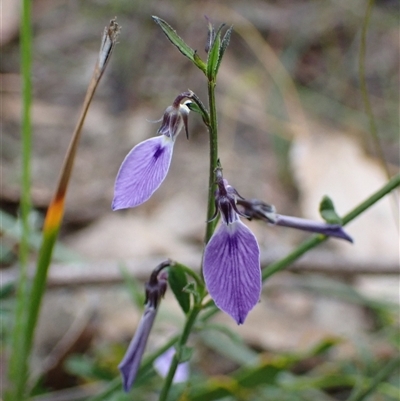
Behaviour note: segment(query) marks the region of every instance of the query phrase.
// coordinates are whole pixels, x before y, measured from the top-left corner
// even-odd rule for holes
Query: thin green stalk
[[[217,166],[218,156],[218,133],[215,91],[216,82],[212,80],[208,82],[208,96],[209,106],[210,124],[209,128],[210,144],[210,154],[209,177],[208,197],[207,218],[207,223],[205,239],[205,243],[208,243],[215,229],[215,221],[211,221],[215,211],[215,170]]]
[[[400,185],[400,174],[397,174],[390,179],[381,189],[376,192],[363,202],[348,213],[342,218],[343,225],[347,224],[366,210],[386,195],[392,191]]]
[[[194,324],[196,320],[197,316],[201,310],[201,305],[196,305],[190,312],[187,318],[182,334],[179,339],[177,346],[177,350],[174,356],[169,370],[159,397],[159,401],[166,401],[168,396],[169,391],[178,366],[180,362],[180,355],[181,349],[185,346]]]
[[[312,237],[304,242],[298,247],[293,251],[283,258],[274,263],[271,264],[266,268],[262,271],[262,277],[263,281],[267,280],[270,277],[276,273],[282,270],[288,266],[300,257],[313,248],[328,239],[327,237],[319,234]]]
[[[24,292],[25,294],[18,299],[18,307],[23,308],[23,316],[18,316],[18,322],[23,322],[23,326],[17,328],[17,338],[13,346],[10,365],[10,373],[11,391],[5,400],[16,401],[21,401],[25,399],[29,389],[27,385],[30,353],[32,349],[35,330],[39,314],[41,302],[45,289],[48,269],[51,261],[52,252],[54,248],[63,218],[65,198],[69,181],[71,174],[84,120],[95,91],[112,53],[119,31],[119,27],[115,20],[111,20],[103,35],[98,59],[87,92],[82,110],[72,137],[62,169],[57,187],[49,206],[44,223],[42,243],[39,252],[37,267],[31,289],[27,295],[28,288]],[[30,73],[30,49],[30,33],[30,0],[25,0],[23,4],[22,43],[22,55],[24,78]],[[21,276],[22,289],[27,287],[26,270]],[[29,207],[25,207],[25,213],[29,213]],[[27,255],[22,261],[26,263]],[[30,96],[30,87],[27,91]],[[27,183],[23,185],[29,185],[29,179]],[[28,200],[29,198],[29,186],[28,188]]]
[[[372,380],[367,388],[362,388],[357,390],[351,394],[347,401],[361,401],[366,399],[378,386],[381,383],[395,371],[395,370],[400,368],[400,357],[396,357],[388,362],[378,373]]]
[[[293,262],[308,251],[326,240],[328,237],[318,234],[305,241],[301,245],[288,255],[276,262],[271,264],[263,270],[262,274],[263,282],[265,280],[277,272],[286,268],[289,264]],[[400,174],[390,179],[383,187],[359,205],[357,206],[342,218],[343,225],[345,225],[357,217],[379,200],[400,185]]]
[[[28,374],[28,362],[24,354],[20,352],[24,342],[24,333],[26,325],[26,307],[29,296],[29,292],[27,274],[27,269],[29,253],[29,216],[31,208],[30,189],[31,176],[30,172],[31,150],[31,113],[32,93],[31,74],[32,52],[31,7],[31,0],[23,0],[21,6],[21,29],[20,34],[21,46],[20,50],[22,85],[22,127],[21,131],[22,143],[22,165],[20,215],[21,217],[21,238],[19,250],[19,259],[20,267],[17,294],[14,324],[11,339],[11,350],[8,374],[10,385],[9,391],[5,395],[5,400],[23,400],[25,388],[24,384]]]

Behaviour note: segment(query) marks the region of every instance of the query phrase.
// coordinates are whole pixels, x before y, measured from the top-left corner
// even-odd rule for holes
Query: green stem
[[[217,166],[218,156],[218,133],[215,91],[216,82],[212,80],[208,82],[208,92],[209,108],[210,124],[209,128],[210,144],[210,154],[209,177],[208,197],[207,218],[207,222],[205,240],[205,245],[210,240],[215,228],[215,221],[211,221],[212,218],[215,212],[215,170]]]
[[[190,312],[188,316],[181,336],[178,342],[176,352],[172,360],[171,365],[166,378],[162,389],[159,397],[159,401],[166,401],[168,396],[169,391],[178,366],[180,362],[180,354],[182,349],[185,345],[191,332],[193,326],[196,320],[197,316],[201,310],[201,305],[196,305]]]
[[[357,206],[351,211],[345,215],[342,219],[343,225],[347,224],[366,210],[386,195],[392,191],[400,185],[400,174],[397,174],[390,179],[383,187],[372,195],[359,205]]]
[[[32,52],[31,11],[31,0],[23,0],[21,7],[21,30],[20,34],[21,44],[20,59],[21,57],[22,93],[22,127],[21,131],[22,137],[22,161],[21,194],[20,210],[21,214],[21,238],[19,250],[19,255],[20,267],[14,325],[11,337],[11,353],[10,357],[8,375],[10,383],[10,389],[5,395],[5,400],[23,400],[25,391],[28,374],[28,357],[26,353],[20,351],[24,349],[24,334],[26,327],[26,308],[29,298],[29,292],[27,274],[27,268],[29,253],[29,216],[31,208],[30,190],[31,130],[31,111],[32,93],[31,74]]]
[[[292,252],[282,259],[276,262],[271,264],[263,270],[262,277],[264,281],[277,272],[285,268],[305,253],[319,244],[325,241],[328,237],[318,234],[307,240]],[[342,218],[343,226],[345,225],[357,217],[387,194],[400,185],[400,174],[390,179],[383,187],[359,205],[357,206]]]

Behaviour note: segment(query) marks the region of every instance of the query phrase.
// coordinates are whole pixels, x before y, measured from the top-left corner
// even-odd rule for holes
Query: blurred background
[[[208,134],[198,114],[189,117],[190,141],[182,134],[176,142],[171,169],[163,185],[147,203],[133,210],[111,212],[114,180],[123,158],[136,143],[155,135],[160,123],[155,123],[178,94],[190,88],[206,103],[206,82],[204,76],[172,46],[150,17],[154,14],[167,21],[204,60],[207,31],[206,15],[215,25],[233,25],[233,33],[220,70],[217,91],[221,159],[225,177],[245,198],[258,198],[275,205],[278,213],[320,220],[318,209],[322,196],[329,195],[342,216],[388,181],[372,137],[360,83],[360,42],[367,4],[365,0],[343,1],[313,0],[249,1],[158,1],[152,0],[88,1],[37,0],[33,2],[33,85],[32,236],[31,240],[33,268],[43,220],[96,60],[103,29],[114,15],[122,28],[117,46],[87,116],[67,200],[66,214],[59,244],[55,254],[36,342],[36,373],[44,372],[37,399],[46,400],[46,390],[56,390],[73,400],[67,389],[77,385],[82,397],[92,391],[99,381],[107,381],[117,375],[116,367],[137,324],[141,311],[131,300],[156,264],[168,257],[199,269],[205,223],[208,174]],[[245,325],[237,328],[230,318],[221,314],[215,320],[225,324],[245,338],[244,349],[267,355],[305,352],[321,342],[334,339],[328,354],[305,365],[295,373],[301,376],[329,368],[338,374],[372,374],[397,351],[393,333],[398,329],[399,266],[398,205],[394,197],[387,197],[345,228],[356,242],[352,245],[331,239],[287,270],[266,282],[262,300],[250,314]],[[2,143],[1,150],[2,184],[0,194],[2,243],[0,249],[3,283],[11,283],[17,275],[21,89],[19,71],[19,9],[16,1],[3,0],[1,35],[2,57],[0,62]],[[375,1],[366,37],[365,78],[381,145],[390,174],[399,170],[399,3],[394,0]],[[199,335],[193,339],[198,349],[192,366],[197,375],[227,374],[243,364],[235,347],[223,349],[219,332],[216,337]],[[260,242],[263,266],[285,255],[309,235],[252,221],[249,225]],[[150,350],[177,331],[183,321],[183,313],[168,293],[149,346]],[[323,388],[325,399],[346,399],[350,390],[345,386]],[[371,400],[391,400],[389,390],[381,389]],[[3,339],[12,316],[2,312]],[[213,366],[206,365],[209,357],[215,358]]]

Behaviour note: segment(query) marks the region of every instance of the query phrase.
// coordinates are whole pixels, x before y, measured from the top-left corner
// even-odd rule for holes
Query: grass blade
[[[26,328],[25,310],[28,299],[29,292],[27,275],[27,269],[29,253],[29,216],[31,207],[30,190],[30,185],[31,177],[30,173],[31,155],[31,114],[32,92],[31,74],[32,54],[31,4],[31,0],[23,0],[21,6],[21,24],[20,35],[21,47],[20,51],[22,83],[22,127],[21,131],[22,141],[22,165],[20,210],[21,214],[21,238],[19,250],[19,260],[20,266],[16,300],[16,304],[14,324],[11,335],[11,351],[8,370],[8,378],[11,386],[5,396],[5,400],[22,400],[24,389],[24,384],[27,378],[27,362],[24,355],[20,351],[23,347]]]
[[[64,214],[65,198],[79,142],[84,121],[92,99],[115,46],[119,31],[119,27],[115,20],[111,20],[109,26],[105,29],[97,62],[86,95],[83,106],[66,155],[57,186],[46,215],[43,230],[43,238],[38,257],[37,267],[29,297],[29,301],[22,306],[27,310],[24,316],[17,316],[17,325],[23,324],[21,338],[18,342],[13,344],[12,355],[13,364],[10,368],[10,374],[14,387],[7,400],[23,400],[27,393],[28,364],[33,342],[34,334],[42,299],[45,289],[47,278],[47,273]],[[25,291],[24,301],[28,295],[28,290]]]

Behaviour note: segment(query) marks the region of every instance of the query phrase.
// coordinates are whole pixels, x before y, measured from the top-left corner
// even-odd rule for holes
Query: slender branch
[[[18,343],[13,344],[12,363],[10,369],[11,382],[15,384],[14,393],[5,399],[12,401],[16,400],[20,401],[24,400],[29,389],[27,385],[28,373],[28,365],[33,343],[35,329],[39,314],[41,303],[46,285],[48,269],[50,265],[53,251],[58,236],[64,213],[65,198],[84,121],[92,99],[109,60],[118,36],[119,28],[115,20],[111,20],[110,25],[105,29],[98,58],[86,95],[83,106],[66,155],[55,192],[48,208],[43,229],[43,238],[37,261],[37,267],[31,289],[28,294],[24,295],[24,325],[18,334]],[[28,26],[22,30],[23,36],[30,36],[30,15],[29,0],[24,2],[23,13],[23,26]],[[30,86],[28,86],[27,92],[30,100]],[[22,289],[26,286],[25,279],[22,283]],[[25,208],[29,214],[29,203]],[[22,57],[23,61],[27,56],[23,53]],[[29,239],[25,238],[26,247]],[[29,295],[29,302],[25,301]],[[24,75],[29,74],[29,70]],[[24,291],[28,293],[28,288]],[[16,317],[20,320],[20,316]]]
[[[390,179],[381,189],[377,191],[363,202],[348,213],[342,218],[343,225],[347,224],[366,210],[386,195],[392,191],[400,185],[400,174],[397,174]]]
[[[177,349],[172,360],[171,365],[169,370],[159,397],[159,401],[166,401],[168,396],[169,391],[171,386],[178,366],[180,362],[180,354],[182,347],[184,347],[187,341],[193,326],[196,320],[197,316],[201,310],[201,305],[197,305],[193,307],[188,316],[181,336],[179,340],[177,345]]]
[[[210,141],[210,155],[209,176],[208,197],[207,218],[207,222],[205,238],[205,245],[209,241],[214,231],[216,222],[211,220],[215,210],[215,170],[217,166],[218,156],[218,134],[215,92],[215,88],[216,84],[215,81],[208,81],[208,88],[209,109],[210,121],[209,131]]]
[[[329,238],[318,233],[302,244],[287,256],[277,262],[273,263],[263,270],[262,277],[264,281],[277,272],[285,268],[290,264],[308,251]],[[357,206],[342,218],[343,225],[345,225],[357,217],[387,194],[400,185],[400,174],[390,179],[384,186],[359,205]]]

